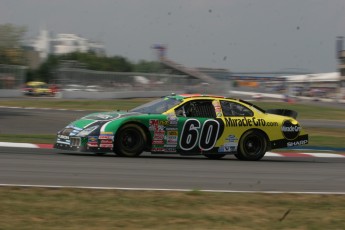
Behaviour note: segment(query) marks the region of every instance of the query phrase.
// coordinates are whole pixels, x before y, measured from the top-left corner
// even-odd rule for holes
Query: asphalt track
[[[221,160],[212,160],[202,157],[194,157],[166,156],[144,154],[137,158],[123,158],[110,154],[103,156],[97,156],[92,154],[69,152],[51,149],[2,148],[0,150],[0,184],[42,185],[47,186],[109,187],[120,188],[139,188],[203,190],[230,191],[277,192],[334,193],[344,194],[345,188],[345,157],[339,158],[264,157],[261,161],[255,162],[238,161],[232,155]]]
[[[68,152],[50,149],[14,148],[0,147],[0,184],[42,185],[49,186],[111,187],[122,188],[189,189],[227,191],[279,192],[336,193],[344,194],[345,188],[345,157],[338,158],[296,157],[264,157],[261,161],[255,162],[238,161],[232,155],[220,160],[212,160],[202,157],[190,157],[150,155],[146,153],[138,158],[123,158],[110,154],[103,156],[98,156],[91,154]],[[70,121],[90,112],[80,111],[40,110],[30,109],[0,108],[0,132],[14,134],[31,133],[52,134],[66,125],[66,121]]]

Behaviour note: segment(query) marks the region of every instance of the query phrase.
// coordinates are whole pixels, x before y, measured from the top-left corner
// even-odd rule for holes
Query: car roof
[[[222,99],[231,100],[240,102],[246,104],[247,106],[251,106],[254,107],[264,113],[265,113],[265,110],[247,101],[241,99],[231,98],[223,96],[206,94],[174,94],[165,97],[172,98],[174,98],[178,100],[191,99],[217,99],[215,98]]]
[[[180,100],[190,98],[227,98],[223,96],[214,95],[204,94],[172,94],[168,96],[167,97],[179,99]]]
[[[37,81],[29,81],[31,82],[27,82],[26,85],[31,86],[45,85],[48,83]]]

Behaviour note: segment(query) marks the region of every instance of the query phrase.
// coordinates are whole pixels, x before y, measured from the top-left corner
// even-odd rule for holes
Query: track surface
[[[221,160],[211,160],[201,157],[157,156],[145,154],[138,158],[121,158],[111,154],[103,156],[98,156],[91,154],[76,153],[45,149],[0,148],[0,184],[48,185],[71,186],[104,187],[139,188],[174,189],[224,190],[239,191],[275,191],[298,192],[327,192],[340,193],[345,191],[345,158],[298,158],[266,157],[258,162],[249,162],[239,161],[230,156]]]

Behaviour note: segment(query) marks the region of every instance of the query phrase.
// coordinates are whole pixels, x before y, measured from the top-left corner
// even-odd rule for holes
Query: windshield
[[[181,103],[181,101],[175,98],[174,98],[164,97],[166,98],[161,98],[142,105],[135,108],[129,111],[132,112],[146,113],[155,114],[159,114],[163,113],[177,105]]]

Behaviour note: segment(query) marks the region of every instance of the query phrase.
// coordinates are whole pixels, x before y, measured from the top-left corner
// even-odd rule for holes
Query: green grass
[[[57,135],[49,134],[5,134],[0,134],[0,141],[3,142],[8,142],[27,143],[47,144],[52,144],[55,142],[56,136]]]
[[[130,191],[108,190],[29,188],[0,187],[0,197],[1,216],[0,229],[33,229],[37,230],[44,229],[161,229],[169,230],[182,229],[299,229],[343,229],[344,225],[345,204],[345,195],[309,195],[287,194],[256,194],[234,193],[210,193],[198,191],[184,192]]]
[[[53,99],[38,98],[34,100],[30,99],[26,100],[0,100],[0,106],[34,107],[43,108],[53,108],[76,109],[103,111],[120,110],[128,110],[146,102],[154,100],[151,98],[123,99],[95,100],[75,100]],[[298,112],[298,119],[319,119],[340,120],[344,120],[345,114],[345,109],[338,109],[333,107],[327,106],[319,106],[307,104],[297,103],[271,102],[253,102],[264,109],[281,108],[290,109],[294,110]]]
[[[340,120],[345,120],[345,109],[330,107],[332,106],[324,106],[326,105],[320,106],[315,105],[300,103],[295,103],[273,102],[256,102],[253,104],[255,104],[266,110],[267,109],[281,108],[294,110],[298,112],[298,119],[317,119]]]
[[[88,110],[104,111],[119,110],[128,110],[135,107],[139,105],[154,100],[151,98],[127,99],[98,100],[76,100],[54,99],[49,99],[37,98],[37,100],[27,99],[29,100],[0,100],[0,106],[19,107],[28,107],[45,108],[66,109],[70,109],[77,110],[75,109]]]
[[[345,137],[344,132],[342,128],[314,128],[308,127],[306,130],[309,135],[310,142],[309,143],[310,146],[331,147],[338,148],[345,148]]]

